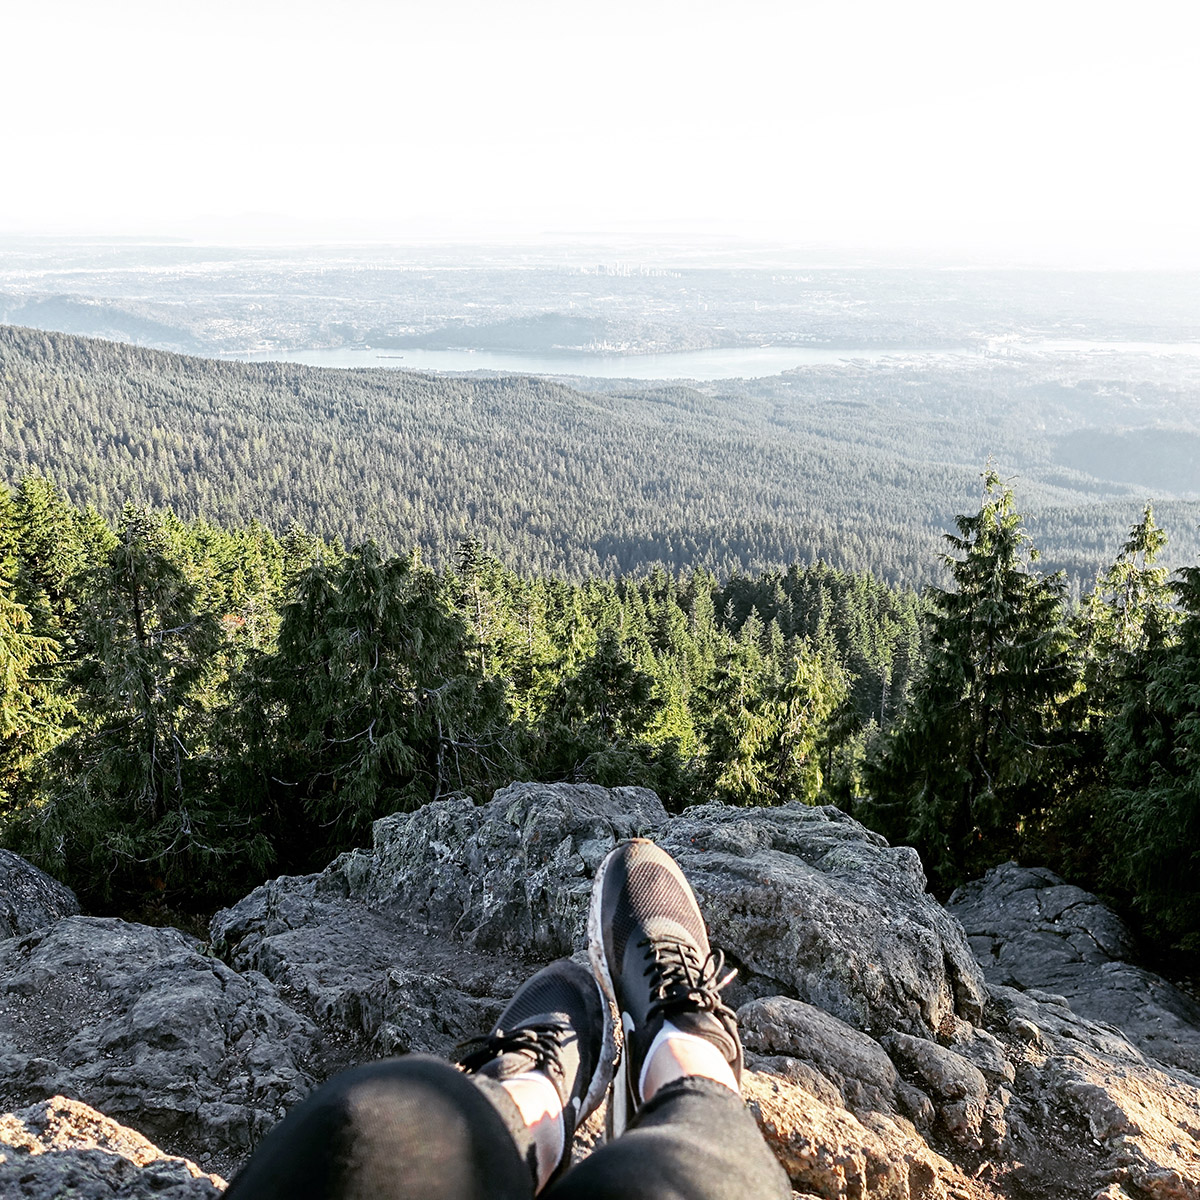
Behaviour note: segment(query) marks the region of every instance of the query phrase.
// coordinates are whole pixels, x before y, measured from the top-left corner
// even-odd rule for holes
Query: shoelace
[[[723,952],[711,951],[702,961],[696,948],[689,943],[645,938],[638,943],[638,948],[649,948],[652,957],[643,974],[650,979],[651,1003],[646,1017],[651,1019],[660,1014],[667,1018],[672,1012],[689,1011],[705,1011],[732,1016],[732,1011],[724,1003],[720,993],[736,977],[736,968],[721,976],[725,965]]]
[[[468,1039],[457,1046],[459,1067],[468,1072],[473,1072],[502,1055],[510,1053],[526,1054],[532,1056],[534,1069],[561,1079],[563,1075],[560,1051],[567,1038],[573,1035],[573,1030],[566,1022],[545,1022],[521,1026],[511,1032],[498,1028],[490,1033]],[[464,1053],[470,1047],[478,1047]]]

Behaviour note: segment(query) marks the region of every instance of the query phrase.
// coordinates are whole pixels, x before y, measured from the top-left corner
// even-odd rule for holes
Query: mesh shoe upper
[[[611,1078],[613,1051],[607,1008],[592,976],[582,965],[565,959],[550,965],[527,980],[512,998],[489,1033],[466,1044],[458,1062],[464,1070],[501,1081],[529,1071],[540,1071],[554,1084],[562,1101],[566,1129],[564,1161],[568,1160],[571,1138],[576,1127],[598,1106]]]
[[[616,848],[600,867],[594,887],[589,922],[589,940],[593,966],[603,987],[620,1011],[626,1036],[622,1069],[628,1109],[634,1111],[641,1101],[637,1084],[646,1052],[665,1021],[717,1045],[739,1079],[742,1059],[735,1015],[722,1001],[719,989],[733,977],[721,978],[723,958],[711,951],[705,924],[691,888],[672,857],[649,841],[637,839]],[[615,1133],[622,1128],[619,1103]]]

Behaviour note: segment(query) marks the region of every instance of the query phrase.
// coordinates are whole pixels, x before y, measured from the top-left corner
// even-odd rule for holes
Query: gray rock
[[[393,904],[378,912],[348,897],[346,881],[336,868],[322,875],[273,879],[232,908],[216,914],[211,929],[214,950],[240,971],[259,971],[282,988],[289,1000],[322,1028],[323,1075],[357,1060],[413,1051],[447,1055],[457,1042],[488,1029],[526,973],[524,956],[487,954],[415,927]]]
[[[46,926],[64,917],[78,914],[81,908],[73,891],[11,851],[0,849],[0,939],[21,935]]]
[[[1005,863],[957,891],[949,898],[948,911],[960,921],[990,984],[1022,989],[1039,998],[1057,997],[1084,1018],[1117,1028],[1140,1049],[1165,1063],[1200,1075],[1200,1005],[1166,980],[1128,961],[1134,954],[1132,938],[1121,920],[1093,895],[1066,883],[1048,870]]]
[[[952,1047],[898,1032],[881,1039],[895,1062],[882,1062],[883,1048],[868,1036],[792,999],[774,998],[745,1004],[739,1014],[749,1055],[745,1091],[767,1137],[799,1188],[825,1197],[948,1196],[964,1200],[996,1195],[1064,1200],[1103,1195],[1106,1200],[1196,1200],[1200,1195],[1200,1080],[1147,1059],[1115,1029],[1085,1020],[1056,998],[1041,999],[1012,989],[990,988],[984,1028],[960,1027]],[[1021,1025],[1038,1029],[1036,1045],[1010,1032]],[[923,1118],[911,1106],[912,1095],[929,1105]]]
[[[668,818],[657,796],[643,789],[557,784],[517,784],[497,792],[490,804],[479,806],[457,795],[408,814],[396,814],[374,823],[374,851],[345,854],[318,876],[275,879],[212,919],[212,946],[239,970],[254,969],[281,985],[318,1024],[360,1040],[363,1057],[417,1050],[445,1054],[459,1041],[487,1029],[518,984],[535,966],[581,948],[592,875],[617,841],[655,827]]]
[[[960,928],[928,894],[919,858],[910,847],[893,847],[835,808],[791,804],[777,808],[743,809],[714,804],[693,808],[661,827],[656,839],[676,856],[701,900],[714,942],[730,954],[758,995],[784,993],[820,1008],[858,1029],[876,1034],[898,1029],[923,1036],[980,1019],[985,996],[983,977]]]
[[[985,1028],[961,1028],[950,1043],[950,1047],[977,1067],[990,1084],[1011,1084],[1015,1078],[1015,1068],[1007,1055],[1003,1043]]]
[[[782,1056],[807,1065],[828,1085],[817,1092],[823,1100],[833,1099],[852,1112],[871,1111],[894,1113],[899,1108],[897,1090],[903,1084],[887,1053],[877,1041],[821,1010],[796,1000],[780,996],[750,1002],[738,1010],[739,1025],[746,1048],[760,1055]]]
[[[522,977],[550,958],[582,948],[587,902],[594,870],[618,838],[643,832],[677,856],[709,917],[714,940],[742,970],[738,1001],[747,1049],[746,1097],[798,1190],[826,1197],[961,1200],[1013,1197],[1196,1200],[1200,1195],[1200,1079],[1148,1058],[1115,1027],[1081,1017],[1057,977],[1020,990],[985,986],[960,925],[928,897],[916,855],[885,842],[833,808],[731,809],[712,804],[669,818],[650,792],[525,783],[503,790],[482,807],[458,797],[376,823],[374,849],[344,855],[320,875],[271,881],[213,920],[213,945],[232,965],[217,963],[179,933],[74,917],[0,946],[0,1076],[13,1104],[68,1089],[153,1133],[158,1143],[229,1173],[207,1147],[233,1158],[314,1081],[350,1062],[406,1048],[445,1052],[455,1041],[485,1028]],[[1066,941],[1077,956],[1122,947],[1120,929],[1095,912]],[[1059,881],[1041,878],[1047,938],[1086,901]]]
[[[480,807],[459,795],[427,806],[411,814],[398,814],[375,822],[373,854],[343,856],[328,873],[345,879],[348,894],[378,909],[397,911],[408,920],[449,932],[459,940],[483,950],[508,950],[554,958],[579,947],[594,870],[618,841],[656,829],[669,819],[656,794],[643,789],[560,784],[515,784],[496,792],[491,802]]]
[[[586,912],[595,869],[618,840],[640,833],[654,838],[675,855],[701,899],[715,944],[722,947],[742,972],[742,999],[784,993],[811,1003],[864,1031],[906,1030],[922,1036],[959,1021],[978,1021],[984,999],[983,978],[957,923],[928,895],[919,859],[909,847],[895,848],[834,808],[812,808],[796,804],[770,809],[741,809],[709,804],[669,818],[652,792],[630,788],[608,790],[590,785],[522,784],[500,790],[486,806],[455,797],[376,822],[373,851],[344,855],[313,886],[318,893],[341,894],[426,929],[444,931],[474,950],[528,953],[545,959],[582,952],[586,944]],[[222,947],[230,942],[219,916],[213,934]]]
[[[1077,1175],[1092,1182],[1090,1190],[1107,1197],[1148,1196],[1164,1200],[1196,1200],[1200,1195],[1200,1078],[1145,1057],[1118,1029],[1082,1018],[1068,1006],[1034,998],[1030,993],[1004,987],[989,988],[989,1013],[1000,1040],[1005,1041],[1005,1029],[1032,1027],[1038,1031],[1036,1043],[1010,1035],[1008,1049],[1017,1068],[1016,1081],[1004,1108],[1011,1127],[1011,1157],[1023,1161],[1027,1179],[1060,1177],[1065,1161],[1075,1160]]]
[[[989,1194],[970,1190],[970,1182],[955,1166],[932,1150],[909,1124],[868,1110],[855,1115],[772,1072],[752,1071],[743,1077],[743,1093],[768,1145],[783,1165],[799,1194],[830,1200],[948,1200],[971,1200]]]
[[[951,1137],[970,1146],[982,1147],[985,1112],[988,1100],[988,1086],[982,1072],[965,1057],[933,1042],[901,1033],[883,1037],[883,1044],[909,1082],[933,1098],[943,1123]]]
[[[206,1173],[186,1159],[166,1155],[143,1136],[79,1102],[57,1096],[16,1113],[0,1115],[0,1195],[35,1200],[114,1200],[216,1200],[225,1186],[225,1180]]]
[[[314,1029],[281,1002],[274,987],[259,974],[239,975],[217,959],[202,953],[199,943],[175,930],[147,927],[107,918],[66,917],[44,930],[0,943],[0,1105],[8,1109],[61,1093],[133,1123],[162,1146],[222,1169],[252,1146],[313,1084],[301,1063],[312,1048]]]

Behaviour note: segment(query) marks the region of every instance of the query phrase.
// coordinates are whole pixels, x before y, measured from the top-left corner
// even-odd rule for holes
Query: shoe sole
[[[596,1069],[582,1102],[576,1124],[576,1129],[597,1109],[609,1088],[618,1056],[610,1007],[604,985],[597,980],[600,985],[603,1019],[602,1043]],[[589,941],[591,925],[589,912]]]
[[[625,1051],[624,1043],[628,1032],[624,1027],[624,1017],[617,1002],[611,972],[604,949],[602,920],[604,880],[609,862],[621,847],[617,847],[606,856],[596,873],[590,900],[587,923],[589,959],[605,1003],[606,1032],[610,1037],[614,1031],[610,1013],[617,1012],[622,1017],[622,1045],[614,1061],[615,1066],[605,1123],[606,1140],[610,1141],[622,1134],[628,1123],[628,1070],[629,1056]]]

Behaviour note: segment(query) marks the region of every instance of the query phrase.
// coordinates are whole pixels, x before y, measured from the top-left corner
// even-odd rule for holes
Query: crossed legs
[[[226,1200],[527,1200],[537,1194],[557,1200],[788,1200],[792,1190],[740,1097],[741,1050],[734,1014],[720,999],[722,959],[711,951],[696,900],[674,860],[650,843],[636,840],[614,849],[597,876],[588,926],[594,976],[567,959],[542,970],[521,986],[492,1029],[456,1067],[421,1055],[370,1064],[342,1073],[298,1106],[267,1138],[226,1192]],[[567,1171],[574,1129],[609,1095],[609,1141],[573,1169]],[[623,1015],[624,1047],[616,1080],[610,1087],[615,1058],[606,999]]]

